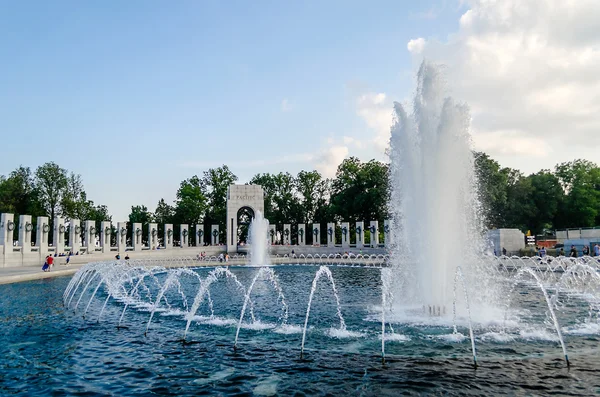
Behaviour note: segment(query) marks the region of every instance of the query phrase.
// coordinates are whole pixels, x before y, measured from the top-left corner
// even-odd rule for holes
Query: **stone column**
[[[37,240],[36,244],[41,255],[45,256],[48,251],[48,244],[50,227],[48,217],[37,217],[37,225],[36,230]]]
[[[363,248],[364,246],[364,223],[365,222],[361,221],[360,222],[356,222],[356,247],[359,248]]]
[[[386,248],[390,248],[391,244],[392,232],[391,224],[391,220],[384,220],[384,243]]]
[[[81,241],[80,238],[81,231],[80,220],[76,219],[71,219],[69,222],[69,244],[71,248],[71,253],[75,254],[80,252]]]
[[[199,247],[203,246],[204,240],[203,238],[204,234],[204,225],[202,224],[198,224],[196,227],[196,246]]]
[[[119,254],[124,258],[125,254],[127,246],[127,222],[118,222],[117,225],[117,245]]]
[[[165,224],[164,227],[164,248],[167,249],[171,249],[173,246],[173,225],[171,224]]]
[[[142,239],[142,223],[133,223],[132,232],[132,245],[133,251],[141,251],[143,246]]]
[[[312,226],[313,241],[313,245],[320,245],[320,224],[317,223],[313,223]]]
[[[212,225],[211,228],[211,245],[219,245],[219,225]]]
[[[283,244],[286,245],[290,245],[291,241],[291,225],[289,224],[284,224],[283,229]]]
[[[331,247],[335,246],[335,223],[327,223],[327,246]]]
[[[54,217],[54,226],[53,245],[55,248],[55,252],[60,254],[64,252],[65,240],[65,235],[66,229],[64,223],[64,219],[61,217]]]
[[[347,222],[343,222],[341,225],[341,233],[342,241],[341,243],[343,248],[349,248],[350,246],[350,224]]]
[[[154,250],[157,248],[158,244],[158,224],[156,223],[150,223],[148,227],[148,247],[150,250]]]
[[[188,224],[181,224],[180,227],[180,244],[181,248],[185,248],[189,247],[189,228]]]
[[[95,221],[91,221],[87,220],[89,221],[84,221],[84,246],[86,249],[88,254],[93,254],[95,251],[96,232]]]
[[[298,228],[297,245],[301,246],[305,246],[306,244],[306,235],[305,224],[298,224]]]
[[[102,249],[102,253],[110,253],[112,229],[111,222],[107,221],[101,221],[101,230],[99,231],[100,239],[100,245]]]
[[[25,253],[31,252],[31,240],[33,228],[32,220],[30,215],[19,215],[19,246],[21,247],[21,251]]]
[[[276,226],[274,225],[269,224],[269,240],[271,245],[273,245],[275,244],[276,234]]]
[[[370,241],[371,247],[375,247],[374,248],[378,247],[379,243],[379,234],[378,221],[371,221],[369,231],[370,229]]]
[[[2,213],[0,216],[0,245],[7,247],[11,247],[5,252],[12,252],[12,248],[14,239],[13,236],[13,232],[15,227],[14,218],[14,214]]]

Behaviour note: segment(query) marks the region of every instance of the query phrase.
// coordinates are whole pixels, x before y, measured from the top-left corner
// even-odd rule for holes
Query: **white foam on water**
[[[224,380],[225,379],[234,374],[235,372],[233,368],[226,368],[226,369],[216,372],[205,378],[200,378],[193,381],[194,384],[202,385],[209,384]]]
[[[432,336],[436,339],[438,339],[446,342],[455,343],[461,343],[467,339],[469,338],[465,335],[461,333],[451,333],[453,334],[436,335]]]
[[[487,342],[506,343],[511,342],[515,340],[514,336],[511,335],[503,332],[487,332],[480,336],[480,340]]]
[[[386,334],[385,337],[385,341],[388,342],[407,342],[411,340],[411,338],[407,335],[393,333],[391,334]],[[381,339],[381,334],[379,337],[380,341]]]
[[[224,318],[216,317],[198,316],[194,316],[192,321],[195,321],[200,324],[204,324],[218,326],[229,326],[237,324],[237,321],[233,319]]]
[[[259,381],[253,389],[253,394],[259,396],[272,396],[277,395],[277,388],[279,381],[280,383],[280,379],[277,375],[272,375],[265,379]]]
[[[555,333],[544,329],[525,329],[527,330],[522,330],[518,333],[522,339],[529,340],[554,341],[559,341],[559,339]]]
[[[241,328],[245,329],[256,330],[263,330],[272,329],[276,328],[276,324],[268,323],[264,323],[260,321],[256,321],[252,323],[242,323]]]
[[[303,327],[299,325],[297,325],[286,324],[278,327],[273,330],[275,333],[284,334],[298,334],[302,333],[303,329]],[[313,327],[309,327],[310,330]]]
[[[583,323],[572,326],[563,328],[563,332],[567,334],[576,335],[595,335],[600,334],[600,323]]]
[[[328,335],[332,337],[340,339],[351,338],[360,338],[365,336],[365,334],[360,332],[352,331],[345,329],[334,328],[330,328],[326,333]]]
[[[188,312],[177,309],[173,309],[163,312],[161,312],[160,315],[164,317],[175,316],[184,316]]]

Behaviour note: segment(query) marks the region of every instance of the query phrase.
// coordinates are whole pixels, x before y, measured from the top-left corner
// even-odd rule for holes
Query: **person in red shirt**
[[[53,259],[55,259],[51,256],[50,255],[47,259],[48,269],[48,271],[51,271],[53,264]]]

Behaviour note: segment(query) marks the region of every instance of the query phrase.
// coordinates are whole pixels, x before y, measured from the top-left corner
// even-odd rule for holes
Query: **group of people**
[[[121,260],[121,258],[120,253],[117,253],[117,255],[115,257],[116,260]],[[126,253],[124,260],[125,258],[125,260],[129,260],[130,258],[128,254]]]
[[[592,251],[590,251],[590,246],[586,245],[583,246],[582,251],[582,256],[589,256],[600,257],[600,244],[595,244]],[[569,253],[569,257],[576,258],[578,257],[578,251],[575,245],[571,245]],[[545,247],[541,247],[538,251],[538,256],[542,257],[546,256],[546,251]],[[558,256],[566,256],[566,251],[565,253],[564,247],[561,247],[558,253]]]

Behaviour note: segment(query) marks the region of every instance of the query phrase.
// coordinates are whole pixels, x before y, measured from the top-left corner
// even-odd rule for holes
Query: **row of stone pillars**
[[[367,246],[374,247],[380,246],[379,236],[379,232],[383,231],[384,239],[384,243],[386,247],[391,243],[392,233],[390,220],[385,220],[383,230],[380,230],[378,221],[370,221],[369,225],[365,230],[365,222],[361,221],[355,223],[356,245],[357,249],[366,246],[364,238],[366,230],[370,232],[370,242]],[[341,222],[341,241],[336,241],[336,223],[327,223],[326,236],[327,234],[327,246],[333,246],[338,244],[345,248],[350,247],[350,235],[351,231],[349,222]],[[321,240],[321,225],[318,223],[313,223],[309,229],[306,224],[297,224],[297,245],[303,246],[306,245],[306,237],[308,233],[313,234],[313,244],[318,244]],[[282,244],[286,245],[291,244],[292,236],[291,224],[283,224]],[[275,225],[269,225],[269,240],[271,244],[275,244],[277,233]]]
[[[80,252],[94,253],[97,249],[102,252],[119,251],[124,251],[129,248],[136,252],[145,249],[172,249],[174,245],[174,230],[172,224],[165,224],[163,242],[159,245],[157,223],[150,223],[147,232],[147,246],[143,245],[142,238],[142,223],[133,223],[131,236],[127,235],[127,222],[118,222],[115,227],[109,221],[101,222],[100,230],[96,230],[96,221],[82,221],[75,219],[69,220],[68,225],[62,217],[55,217],[53,225],[53,238],[52,245],[55,253],[62,253],[67,250],[73,253]],[[42,253],[49,252],[50,223],[48,217],[38,217],[35,229],[30,215],[20,215],[18,226],[18,245],[21,251],[25,253],[35,250]],[[15,225],[14,214],[4,213],[0,215],[0,246],[12,247]],[[197,247],[204,244],[204,225],[200,224],[196,226],[195,236],[189,236],[189,224],[180,225],[179,239],[181,247],[188,247],[193,239]],[[219,225],[211,225],[211,245],[219,245]],[[32,233],[36,233],[36,246],[32,245]],[[116,236],[116,245],[111,245],[111,235]],[[131,237],[131,245],[127,246],[127,237]],[[95,247],[98,240],[100,247]]]

